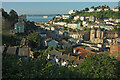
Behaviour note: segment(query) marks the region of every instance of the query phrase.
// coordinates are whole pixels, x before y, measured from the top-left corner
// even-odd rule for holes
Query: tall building
[[[95,37],[95,33],[96,33],[94,28],[93,27],[90,33],[90,41],[92,41]]]
[[[97,33],[96,37],[99,38],[101,38],[101,32],[100,27],[98,30],[97,28]]]
[[[90,33],[90,41],[93,43],[103,43],[103,40],[104,32],[100,30],[102,29],[98,28],[96,32],[95,28],[93,28]]]

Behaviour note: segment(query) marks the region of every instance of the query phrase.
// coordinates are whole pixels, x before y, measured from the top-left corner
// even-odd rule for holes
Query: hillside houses
[[[97,54],[93,52],[82,48],[83,47],[77,47],[73,49],[73,53],[71,53],[65,54],[60,52],[56,50],[53,50],[49,52],[47,57],[48,61],[52,62],[54,65],[59,65],[68,67],[66,66],[72,66],[76,67],[77,66],[84,61],[84,58],[88,56],[86,55],[93,54]]]
[[[68,14],[67,14],[63,14],[62,17],[64,19],[68,19],[72,16]]]
[[[115,6],[114,8],[111,8],[111,10],[116,12],[120,11],[119,8],[119,6]]]

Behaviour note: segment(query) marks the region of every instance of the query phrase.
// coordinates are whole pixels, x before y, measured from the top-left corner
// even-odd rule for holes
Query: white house
[[[79,23],[68,23],[67,26],[69,28],[76,29],[76,28],[80,29],[81,24]]]
[[[96,17],[94,16],[90,16],[89,19],[89,21],[95,21]]]
[[[77,12],[75,10],[71,10],[70,9],[69,14],[73,14]]]
[[[110,9],[113,11],[118,12],[119,10],[119,6],[117,6],[113,8]]]
[[[104,11],[108,11],[110,9],[108,8],[104,8]]]
[[[80,16],[78,15],[74,17],[74,20],[79,20],[80,18]]]
[[[90,8],[88,12],[94,12],[96,10],[94,8]]]
[[[120,19],[116,19],[115,22],[118,23],[120,22]]]
[[[56,18],[61,19],[63,17],[60,15],[56,15]]]
[[[72,16],[68,14],[65,14],[61,16],[63,17],[61,18],[66,19],[68,19]]]
[[[80,16],[80,20],[83,21],[85,20],[85,16]]]
[[[102,8],[98,8],[97,11],[98,12],[102,11]]]
[[[83,21],[82,24],[85,28],[87,26],[87,22],[85,21]]]
[[[65,22],[57,22],[53,24],[58,25],[64,26],[68,23]]]

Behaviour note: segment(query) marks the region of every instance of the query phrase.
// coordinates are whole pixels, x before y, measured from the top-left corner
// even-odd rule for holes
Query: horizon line
[[[69,1],[69,2],[119,2],[119,1]],[[3,2],[47,2],[47,1],[1,1],[3,3]],[[57,2],[63,2],[63,1],[57,1]],[[65,2],[68,2],[68,1],[65,1]],[[51,2],[53,2],[52,0]],[[48,2],[50,2],[48,1]],[[54,1],[55,2],[55,1]]]

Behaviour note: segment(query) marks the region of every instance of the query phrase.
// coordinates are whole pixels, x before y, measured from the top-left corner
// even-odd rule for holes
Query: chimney
[[[80,56],[77,56],[77,60],[80,60]]]
[[[63,55],[62,51],[61,54],[62,55]]]
[[[71,55],[71,53],[68,53],[68,57],[72,56]]]

